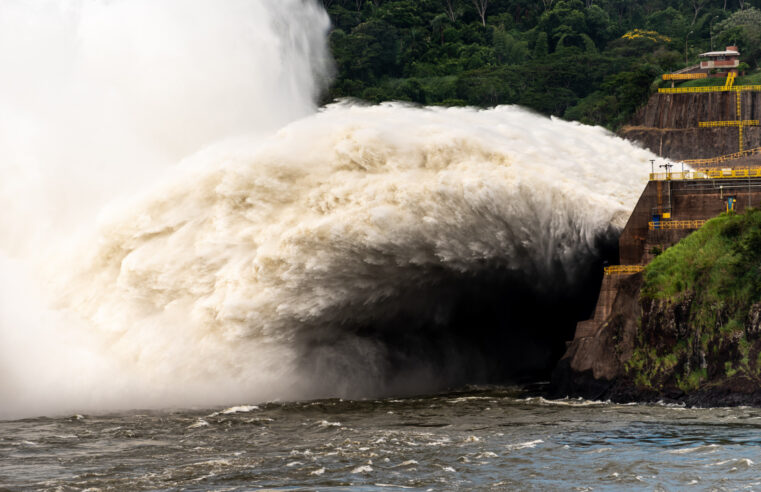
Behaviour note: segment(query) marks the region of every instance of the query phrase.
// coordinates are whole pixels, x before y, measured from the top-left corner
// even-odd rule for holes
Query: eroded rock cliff
[[[553,385],[556,396],[573,395],[593,399],[601,398],[608,395],[617,381],[625,375],[625,364],[632,356],[638,332],[638,325],[641,314],[639,299],[642,282],[642,274],[637,274],[623,278],[618,283],[610,314],[598,328],[587,336],[577,337],[569,346],[568,350],[553,373]]]
[[[641,274],[632,275],[621,282],[610,314],[595,332],[573,341],[555,372],[553,380],[557,393],[621,401],[673,400],[696,405],[761,404],[761,210],[751,210],[744,214],[722,214],[654,259]]]
[[[700,122],[738,120],[737,102],[738,92],[713,92],[711,93],[654,94],[645,106],[638,111],[631,123],[620,130],[620,135],[630,140],[636,141],[660,156],[675,160],[710,158],[734,153],[739,150],[738,127],[699,128]],[[761,120],[761,92],[740,92],[740,120]],[[761,127],[757,126],[744,127],[744,148],[761,147]],[[759,159],[754,157],[753,163]]]

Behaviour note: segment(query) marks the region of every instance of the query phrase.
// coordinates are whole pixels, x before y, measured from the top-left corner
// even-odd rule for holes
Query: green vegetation
[[[710,78],[687,81],[679,85],[679,87],[694,87],[717,86],[723,86],[727,80],[723,77],[716,78],[712,77]],[[750,71],[744,76],[738,76],[735,80],[734,85],[761,85],[761,69],[755,69],[757,70]]]
[[[670,300],[687,292],[700,293],[702,297],[700,305],[711,305],[710,310],[728,304],[747,306],[761,299],[761,210],[752,209],[746,214],[724,214],[707,222],[702,228],[665,251],[647,267],[642,294],[645,298]]]
[[[703,227],[655,258],[645,270],[641,298],[643,309],[642,325],[633,355],[626,365],[627,372],[639,387],[661,391],[670,387],[687,392],[702,387],[709,380],[711,385],[740,377],[759,385],[761,368],[761,210],[750,209],[745,215],[724,214],[707,222]]]
[[[625,123],[658,85],[660,74],[685,67],[685,50],[689,64],[695,64],[699,53],[733,43],[739,46],[751,68],[755,68],[761,49],[761,12],[738,0],[322,0],[334,24],[329,40],[336,63],[336,77],[325,100],[351,96],[374,102],[398,100],[424,104],[491,106],[502,104],[520,104],[545,114],[615,128]]]

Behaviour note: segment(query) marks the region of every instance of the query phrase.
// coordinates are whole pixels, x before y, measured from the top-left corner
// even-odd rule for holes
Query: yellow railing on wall
[[[761,168],[752,168],[750,169],[705,169],[697,171],[672,172],[666,173],[650,173],[650,181],[679,180],[719,179],[744,178],[761,178]]]
[[[610,275],[633,274],[638,273],[644,270],[644,265],[614,265],[603,268],[605,275]]]
[[[758,148],[749,149],[731,154],[711,158],[701,159],[690,159],[682,161],[686,164],[693,166],[711,164],[716,164],[744,157],[761,153],[761,147],[756,147]]]
[[[699,122],[699,127],[703,128],[720,127],[727,127],[750,126],[759,126],[759,120],[742,120],[740,121],[713,121]]]
[[[675,230],[698,229],[706,223],[706,220],[667,220],[665,221],[661,221],[657,223],[657,228],[655,222],[649,222],[649,230]]]
[[[694,87],[676,88],[664,88],[658,89],[659,93],[669,94],[692,93],[728,92],[753,91],[761,91],[761,85],[742,85],[738,86],[736,85],[731,87],[721,86]]]
[[[663,80],[691,80],[707,78],[707,73],[686,73],[684,74],[665,74],[662,76]]]

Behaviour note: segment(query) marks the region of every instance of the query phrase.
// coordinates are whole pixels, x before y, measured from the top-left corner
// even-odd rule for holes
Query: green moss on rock
[[[641,327],[632,356],[625,367],[625,371],[638,388],[660,392],[677,390],[686,393],[716,385],[722,385],[739,378],[761,389],[761,265],[761,210],[750,209],[746,214],[724,214],[707,222],[702,228],[656,257],[646,269],[640,296],[642,311]]]

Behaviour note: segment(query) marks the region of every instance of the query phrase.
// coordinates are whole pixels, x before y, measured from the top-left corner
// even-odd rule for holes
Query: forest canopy
[[[486,107],[502,104],[519,104],[545,114],[616,129],[625,123],[656,88],[661,74],[696,64],[700,53],[736,43],[749,67],[756,68],[761,51],[761,12],[744,0],[322,0],[333,22],[329,40],[336,64],[335,78],[326,99],[352,97],[374,102],[397,100],[429,105],[470,105]]]

